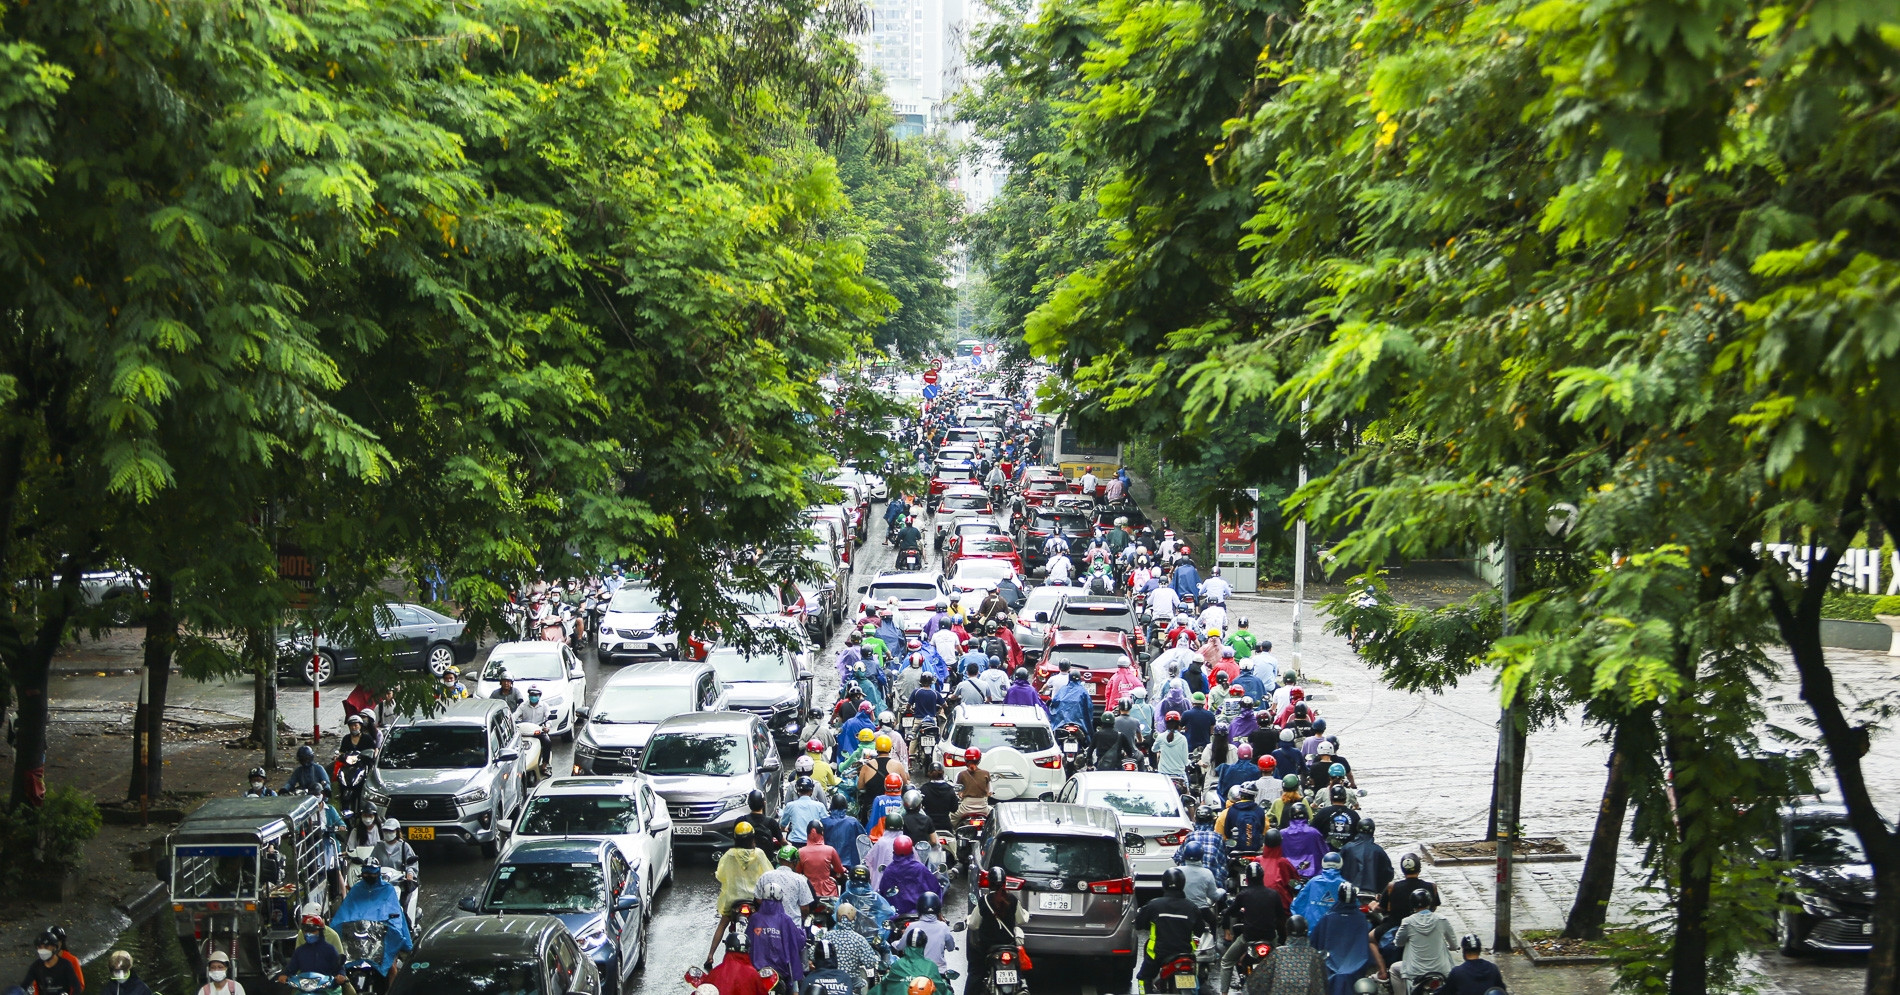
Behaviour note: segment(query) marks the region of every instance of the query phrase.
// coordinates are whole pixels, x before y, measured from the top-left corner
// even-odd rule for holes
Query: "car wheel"
[[[570,702],[569,709],[570,709],[566,731],[556,737],[561,743],[572,743],[575,739],[578,714],[573,711],[573,706]],[[551,764],[551,758],[543,758]]]
[[[430,647],[427,658],[428,668],[434,676],[439,677],[451,666],[456,663],[456,654],[454,649],[449,643],[438,643]]]
[[[1806,952],[1805,942],[1807,930],[1801,914],[1790,910],[1782,910],[1777,917],[1777,944],[1781,953],[1791,957],[1800,956]]]
[[[314,679],[307,663],[299,666],[299,672],[305,685],[322,684],[327,684],[335,678],[337,671],[337,663],[332,654],[326,651],[319,651],[317,655],[318,662]]]
[[[646,966],[649,937],[649,918],[645,906],[640,910],[639,923],[639,936],[638,940],[639,952],[638,958],[633,967],[634,972],[643,972]]]

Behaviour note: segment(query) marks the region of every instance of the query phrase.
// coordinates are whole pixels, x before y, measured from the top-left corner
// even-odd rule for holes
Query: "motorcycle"
[[[537,783],[551,773],[547,760],[543,755],[541,736],[545,735],[545,727],[539,724],[523,722],[516,722],[521,744],[523,770],[527,772],[529,783]]]
[[[1018,948],[1013,945],[997,944],[985,955],[989,968],[985,990],[996,995],[1024,995],[1029,989],[1022,975]]]
[[[1065,773],[1072,778],[1079,767],[1086,765],[1086,752],[1083,748],[1083,731],[1077,723],[1068,722],[1057,730],[1056,738],[1063,757]]]
[[[1409,995],[1432,995],[1442,990],[1448,982],[1447,976],[1438,972],[1427,972],[1409,980]]]
[[[553,642],[565,642],[568,637],[566,624],[558,608],[551,603],[543,601],[538,605],[534,626],[539,640]]]
[[[1193,992],[1198,988],[1197,964],[1193,955],[1183,955],[1172,959],[1159,967],[1152,992]]]
[[[288,979],[288,984],[291,989],[306,995],[336,995],[342,991],[333,978],[316,972],[302,972]]]
[[[1218,979],[1220,972],[1220,963],[1225,945],[1219,941],[1216,928],[1203,931],[1195,940],[1195,957],[1198,973],[1203,982],[1204,990],[1209,979]],[[1212,897],[1211,911],[1217,921],[1222,920],[1227,906],[1228,894],[1225,889],[1217,888]],[[1211,993],[1211,995],[1225,995],[1225,993]]]
[[[921,550],[914,548],[906,548],[899,551],[896,560],[896,570],[908,572],[920,571],[924,569],[924,562]]]
[[[401,903],[404,914],[413,932],[414,924],[418,922],[419,904],[419,880],[404,881],[403,869],[395,866],[385,866],[381,868],[384,881],[397,887],[401,893]],[[350,866],[349,880],[354,881],[359,877],[362,866],[368,861],[374,850],[373,845],[362,845],[349,854],[348,861]]]
[[[1234,986],[1244,991],[1247,987],[1247,982],[1254,970],[1268,958],[1274,948],[1272,944],[1262,941],[1251,943],[1244,951],[1236,969]]]
[[[334,777],[337,786],[333,798],[333,802],[342,818],[348,823],[364,806],[363,796],[369,767],[373,764],[374,750],[344,755],[336,766]]]
[[[917,724],[915,734],[908,736],[911,747],[911,755],[913,766],[921,768],[925,773],[935,761],[940,735],[936,721],[927,717]]]
[[[388,928],[387,922],[359,921],[337,924],[337,931],[343,943],[344,977],[359,995],[378,995],[387,987],[387,980],[378,966],[384,959],[384,945]]]
[[[957,848],[958,862],[965,867],[974,866],[971,862],[985,830],[987,819],[987,813],[977,812],[963,815],[959,818],[955,833]]]

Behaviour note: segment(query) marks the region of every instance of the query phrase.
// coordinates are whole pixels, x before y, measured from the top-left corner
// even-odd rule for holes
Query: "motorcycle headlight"
[[[455,795],[453,801],[459,805],[468,805],[487,800],[489,794],[488,789],[484,787],[476,787]]]

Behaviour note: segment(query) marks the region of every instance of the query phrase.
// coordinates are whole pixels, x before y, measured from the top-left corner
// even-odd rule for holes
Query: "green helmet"
[[[1297,791],[1300,785],[1300,779],[1298,775],[1293,774],[1289,774],[1284,776],[1282,780],[1283,790],[1290,791]]]
[[[862,632],[866,634],[874,634],[877,628],[875,624],[867,622],[862,625]]]
[[[792,845],[788,843],[780,847],[777,853],[778,859],[784,862],[792,862],[796,860],[798,856],[798,849]]]

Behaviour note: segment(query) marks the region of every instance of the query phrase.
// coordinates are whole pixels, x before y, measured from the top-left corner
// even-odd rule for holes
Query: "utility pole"
[[[1514,948],[1511,938],[1513,887],[1513,847],[1516,828],[1517,762],[1517,744],[1514,697],[1502,707],[1499,729],[1500,745],[1498,757],[1495,822],[1496,830],[1496,901],[1493,951],[1499,953],[1511,952]],[[1510,636],[1511,624],[1508,613],[1514,578],[1514,558],[1508,532],[1502,542],[1503,558],[1501,577],[1502,617],[1500,637]]]
[[[1296,521],[1294,576],[1294,603],[1292,619],[1292,646],[1290,658],[1295,673],[1304,674],[1305,669],[1302,656],[1303,640],[1303,610],[1306,566],[1307,522],[1303,514]],[[1300,428],[1301,453],[1297,473],[1297,489],[1303,489],[1308,479],[1305,449],[1306,414],[1310,402],[1303,401]]]

